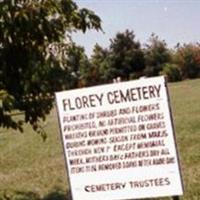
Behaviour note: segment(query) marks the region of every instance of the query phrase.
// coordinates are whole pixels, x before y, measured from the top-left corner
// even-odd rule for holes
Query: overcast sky
[[[105,33],[93,31],[89,31],[85,34],[79,33],[74,35],[73,38],[78,44],[84,46],[87,54],[91,56],[93,46],[97,43],[104,47],[109,47],[109,39],[114,37],[116,33],[125,31],[126,29],[133,30],[136,36],[136,40],[140,40],[141,44],[147,43],[152,32],[158,35],[160,39],[164,39],[167,43],[169,47],[174,47],[178,43],[200,42],[200,0],[74,0],[80,8],[85,7],[94,11],[102,20],[102,26]]]

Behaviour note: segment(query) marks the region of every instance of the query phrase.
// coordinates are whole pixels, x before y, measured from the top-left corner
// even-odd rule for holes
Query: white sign
[[[82,89],[78,89],[56,93],[56,98],[62,138],[73,200],[107,200],[128,199],[169,196],[182,195],[183,190],[176,148],[173,126],[169,107],[167,89],[164,77],[156,77],[147,79],[104,85]]]

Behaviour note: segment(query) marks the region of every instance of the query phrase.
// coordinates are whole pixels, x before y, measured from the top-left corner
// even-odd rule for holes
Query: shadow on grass
[[[58,189],[54,189],[54,191],[48,194],[44,197],[41,198],[38,193],[33,192],[29,192],[15,191],[14,192],[8,191],[0,191],[0,200],[72,200],[70,196],[70,195],[69,191],[64,192],[63,190]],[[179,198],[166,197],[164,198],[149,198],[148,200],[176,200]],[[147,199],[134,199],[137,200],[145,200]]]
[[[46,195],[45,197],[41,198],[38,193],[32,192],[28,192],[16,191],[12,192],[4,191],[0,193],[0,200],[71,200],[71,198],[69,192],[65,192],[60,190],[56,190]]]
[[[46,196],[47,197],[42,198],[42,200],[71,200],[69,193],[54,192],[51,193]]]
[[[64,192],[60,190],[56,190],[56,191],[50,193],[46,196],[42,198],[39,195],[39,194],[32,192],[26,192],[16,191],[11,193],[5,192],[2,195],[2,192],[0,192],[0,200],[72,200],[69,194],[69,192]],[[169,197],[167,198],[153,198],[147,200],[150,200],[175,200]],[[147,199],[134,199],[137,200],[145,200]]]

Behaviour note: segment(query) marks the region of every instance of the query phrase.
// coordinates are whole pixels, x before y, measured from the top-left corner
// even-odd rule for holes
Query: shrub
[[[178,49],[175,56],[176,58],[175,62],[176,62],[179,67],[181,71],[182,77],[183,79],[192,78],[196,78],[200,77],[200,45],[198,44],[186,44],[182,46],[178,48]]]
[[[182,80],[181,73],[178,67],[176,66],[178,65],[172,64],[167,63],[167,65],[166,63],[163,67],[163,69],[160,73],[160,75],[164,75],[166,76],[168,81],[171,82],[181,81]]]

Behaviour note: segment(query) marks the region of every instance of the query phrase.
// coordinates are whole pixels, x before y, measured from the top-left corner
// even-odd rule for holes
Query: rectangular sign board
[[[150,78],[133,81],[123,82],[60,92],[56,93],[56,99],[62,139],[72,195],[74,200],[106,200],[133,199],[153,197],[172,196],[182,195],[183,189],[173,127],[165,78],[161,77]]]

